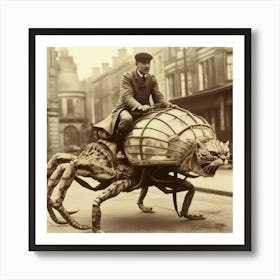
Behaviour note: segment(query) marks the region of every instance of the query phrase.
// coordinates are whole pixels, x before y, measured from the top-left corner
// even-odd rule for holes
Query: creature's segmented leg
[[[75,228],[83,230],[90,229],[90,227],[85,225],[80,224],[71,217],[69,212],[64,208],[63,203],[67,191],[74,179],[77,170],[76,169],[74,161],[71,161],[65,169],[58,184],[59,192],[59,197],[54,201],[50,200],[50,206],[51,206],[56,209],[59,213],[66,221],[68,223]]]
[[[52,156],[52,158],[48,161],[47,168],[47,178],[51,178],[50,177],[54,171],[57,167],[59,165],[63,163],[67,163],[77,158],[77,156],[75,155],[70,154],[66,153],[57,153]]]
[[[155,186],[157,187],[166,194],[171,193],[174,195],[174,190],[175,192],[175,197],[176,199],[176,194],[177,192],[188,191],[184,199],[181,212],[178,214],[180,217],[184,217],[190,219],[196,220],[205,218],[201,215],[190,215],[188,211],[195,193],[195,188],[190,182],[183,180],[174,178],[174,176],[166,175],[165,175],[160,178],[152,177]],[[174,202],[175,207],[177,214],[177,203]]]
[[[153,208],[151,207],[144,206],[143,201],[146,196],[146,195],[148,191],[148,186],[144,186],[146,187],[142,187],[141,190],[137,203],[138,207],[144,212],[149,213],[154,213]]]
[[[178,181],[178,187],[182,188],[186,188],[184,189],[189,191],[187,193],[185,196],[184,200],[180,214],[180,217],[184,217],[188,219],[194,220],[198,220],[205,219],[203,215],[199,214],[200,215],[190,215],[189,212],[189,208],[190,206],[195,193],[195,188],[190,182],[186,181]]]
[[[65,224],[66,222],[61,220],[57,218],[50,204],[51,202],[51,196],[62,175],[62,174],[66,167],[68,162],[69,162],[77,158],[77,156],[71,154],[65,153],[57,153],[52,156],[52,158],[48,161],[47,168],[47,178],[48,182],[47,199],[47,208],[51,218],[55,222],[59,224]],[[72,214],[76,212],[75,211],[73,212],[68,212]]]
[[[180,214],[181,218],[182,216],[187,218],[188,216],[188,211],[190,206],[195,193],[195,191],[194,187],[190,182],[186,181],[185,184],[186,190],[188,190],[187,194],[185,196],[182,207]]]
[[[120,192],[124,191],[131,186],[131,182],[128,178],[124,180],[119,180],[114,182],[108,187],[98,196],[97,196],[93,202],[92,211],[92,231],[98,233],[102,232],[101,229],[100,223],[101,219],[101,215],[100,204],[106,200],[113,197],[117,196]]]
[[[52,173],[48,180],[47,193],[47,208],[51,218],[52,218],[53,221],[59,224],[65,224],[68,222],[64,221],[63,221],[56,217],[56,216],[53,210],[51,197],[55,188],[60,180],[62,175],[68,164],[61,164],[56,167],[56,169]]]

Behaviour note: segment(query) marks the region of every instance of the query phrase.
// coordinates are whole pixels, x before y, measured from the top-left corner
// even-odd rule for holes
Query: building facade
[[[77,73],[77,66],[74,61],[73,57],[69,55],[67,48],[60,48],[60,55],[57,62],[57,95],[59,103],[59,121],[60,143],[62,148],[66,151],[70,149],[74,146],[83,147],[87,143],[88,135],[88,124],[85,105],[86,101],[86,93],[83,84],[79,81]]]
[[[57,55],[56,49],[51,47],[47,49],[47,150],[48,158],[55,152],[59,151],[60,147],[59,126],[59,119],[58,115],[59,109],[59,104],[57,94],[57,63],[56,59]]]
[[[93,117],[92,119],[93,123],[99,122],[107,116],[112,110],[118,101],[120,88],[120,82],[122,74],[127,71],[131,70],[131,57],[129,57],[125,48],[120,48],[118,51],[118,56],[112,57],[112,66],[110,67],[108,63],[102,63],[101,69],[95,67],[93,68],[92,77],[88,78],[89,88],[89,95],[91,99],[93,104]]]
[[[47,129],[48,143],[48,158],[57,151],[73,152],[75,148],[82,147],[88,142],[90,124],[91,122],[91,116],[88,118],[86,104],[87,103],[86,84],[79,81],[77,73],[77,66],[74,61],[73,57],[69,55],[67,48],[61,48],[57,50],[51,47],[47,49],[48,69],[48,83],[47,96],[48,100],[47,109],[47,121],[48,125]]]
[[[165,61],[166,72],[167,80],[170,90],[174,94],[169,96],[172,102],[193,112],[204,117],[212,125],[216,132],[219,140],[232,142],[232,88],[233,76],[232,67],[233,55],[232,48],[203,48],[187,48],[177,49],[177,52],[183,52],[183,54],[177,55],[177,62],[168,60]]]
[[[98,122],[106,117],[117,103],[119,96],[120,83],[121,77],[124,72],[134,70],[135,66],[134,55],[138,52],[150,52],[153,56],[150,73],[155,75],[158,81],[159,87],[165,98],[178,105],[206,118],[215,130],[219,139],[223,141],[232,141],[232,88],[233,74],[232,67],[233,55],[232,48],[183,47],[149,48],[138,48],[134,47],[129,56],[125,48],[119,49],[119,55],[113,58],[112,68],[107,65],[102,65],[102,70],[95,68],[92,74],[96,73],[90,79],[90,93],[93,106],[93,123]]]
[[[150,52],[153,56],[153,62],[151,65],[151,69],[150,73],[155,75],[157,79],[159,87],[164,95],[166,95],[165,84],[164,57],[164,53],[162,48],[140,48],[133,48],[129,56],[127,48],[120,48],[117,56],[112,57],[112,68],[107,64],[103,63],[101,69],[94,67],[92,76],[88,80],[90,95],[94,103],[93,123],[98,122],[105,118],[112,110],[117,103],[119,98],[121,77],[125,72],[133,70],[136,68],[134,55],[139,52]]]

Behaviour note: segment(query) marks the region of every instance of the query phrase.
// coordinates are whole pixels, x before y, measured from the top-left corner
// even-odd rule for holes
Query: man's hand
[[[151,107],[148,105],[139,105],[141,106],[137,107],[137,110],[144,112],[148,111]]]
[[[170,108],[179,108],[179,106],[175,104],[172,104],[172,103],[167,107]]]

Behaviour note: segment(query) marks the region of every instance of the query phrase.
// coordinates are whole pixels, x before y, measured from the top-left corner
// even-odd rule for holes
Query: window
[[[214,57],[211,58],[206,60],[199,63],[198,66],[199,86],[199,90],[203,90],[205,89],[214,87],[216,83],[216,77],[215,70]]]
[[[167,80],[168,92],[167,90],[169,98],[177,97],[176,96],[175,89],[174,74],[170,74],[172,75],[167,76]]]
[[[203,90],[204,88],[204,82],[203,71],[203,67],[202,63],[199,63],[198,65],[198,69],[199,85],[199,90]]]
[[[60,98],[61,104],[61,116],[63,117],[67,117],[67,99],[63,98],[61,100]]]
[[[233,57],[232,52],[231,54],[227,54],[226,58],[227,74],[227,80],[232,80],[233,78],[233,72],[232,68],[233,62]]]
[[[154,58],[152,63],[150,64],[151,70],[150,72],[156,74],[157,72],[157,60],[158,59]]]
[[[185,77],[185,73],[181,72],[180,75],[181,92],[182,97],[183,96],[186,96],[186,88]]]
[[[220,105],[220,130],[223,131],[225,130],[225,104],[224,100],[221,100]]]
[[[158,73],[161,73],[163,68],[163,65],[162,58],[160,55],[158,58]]]
[[[107,116],[111,111],[113,106],[112,106],[111,102],[112,104],[112,97],[109,95],[105,96],[103,96],[102,109],[103,107],[102,113],[103,111],[103,117]]]
[[[166,98],[169,99],[170,99],[169,83],[169,80],[167,76],[166,79]]]
[[[72,98],[63,98],[59,100],[59,116],[63,118],[84,118],[85,116],[85,103],[84,98],[74,97]]]
[[[210,80],[209,78],[210,82],[209,87],[215,87],[216,85],[216,74],[215,63],[215,59],[213,56],[209,61],[209,74]]]
[[[214,130],[216,130],[216,121],[215,112],[212,112],[211,119],[211,124]]]
[[[67,99],[67,117],[73,117],[74,115],[74,111],[73,100],[71,99]]]
[[[78,118],[84,118],[84,100],[81,98],[76,98],[75,101],[75,103],[74,116]]]
[[[168,54],[169,59],[175,57],[176,55],[176,48],[175,47],[171,47],[167,50],[169,51]]]
[[[225,111],[225,119],[226,129],[231,131],[232,129],[232,107],[229,103],[227,106],[226,104]]]
[[[187,72],[187,90],[186,94],[188,95],[192,95],[193,91],[193,85],[192,74],[189,72]]]
[[[207,60],[203,63],[202,67],[203,65],[203,72],[204,84],[204,88],[209,88],[209,60]]]
[[[69,126],[64,129],[64,144],[65,146],[74,145],[78,145],[78,132],[75,126]]]

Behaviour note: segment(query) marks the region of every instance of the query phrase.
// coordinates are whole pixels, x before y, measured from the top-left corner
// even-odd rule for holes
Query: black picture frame
[[[216,28],[208,29],[204,28],[190,29],[164,29],[96,29],[79,29],[31,28],[29,31],[29,250],[32,251],[250,251],[251,249],[251,29],[247,28]],[[144,35],[159,36],[157,35],[186,36],[209,36],[213,35],[220,36],[235,35],[244,37],[244,99],[244,117],[245,121],[244,126],[245,144],[244,151],[244,171],[245,177],[243,178],[244,182],[244,244],[231,244],[221,245],[211,244],[207,245],[201,244],[151,244],[109,244],[93,244],[84,245],[76,244],[38,244],[36,241],[36,212],[35,208],[36,200],[36,167],[36,141],[35,137],[36,125],[36,97],[38,93],[36,91],[36,38],[42,35],[45,36],[55,36],[80,35],[91,36],[100,35],[104,36],[111,35],[134,35],[139,36]]]

